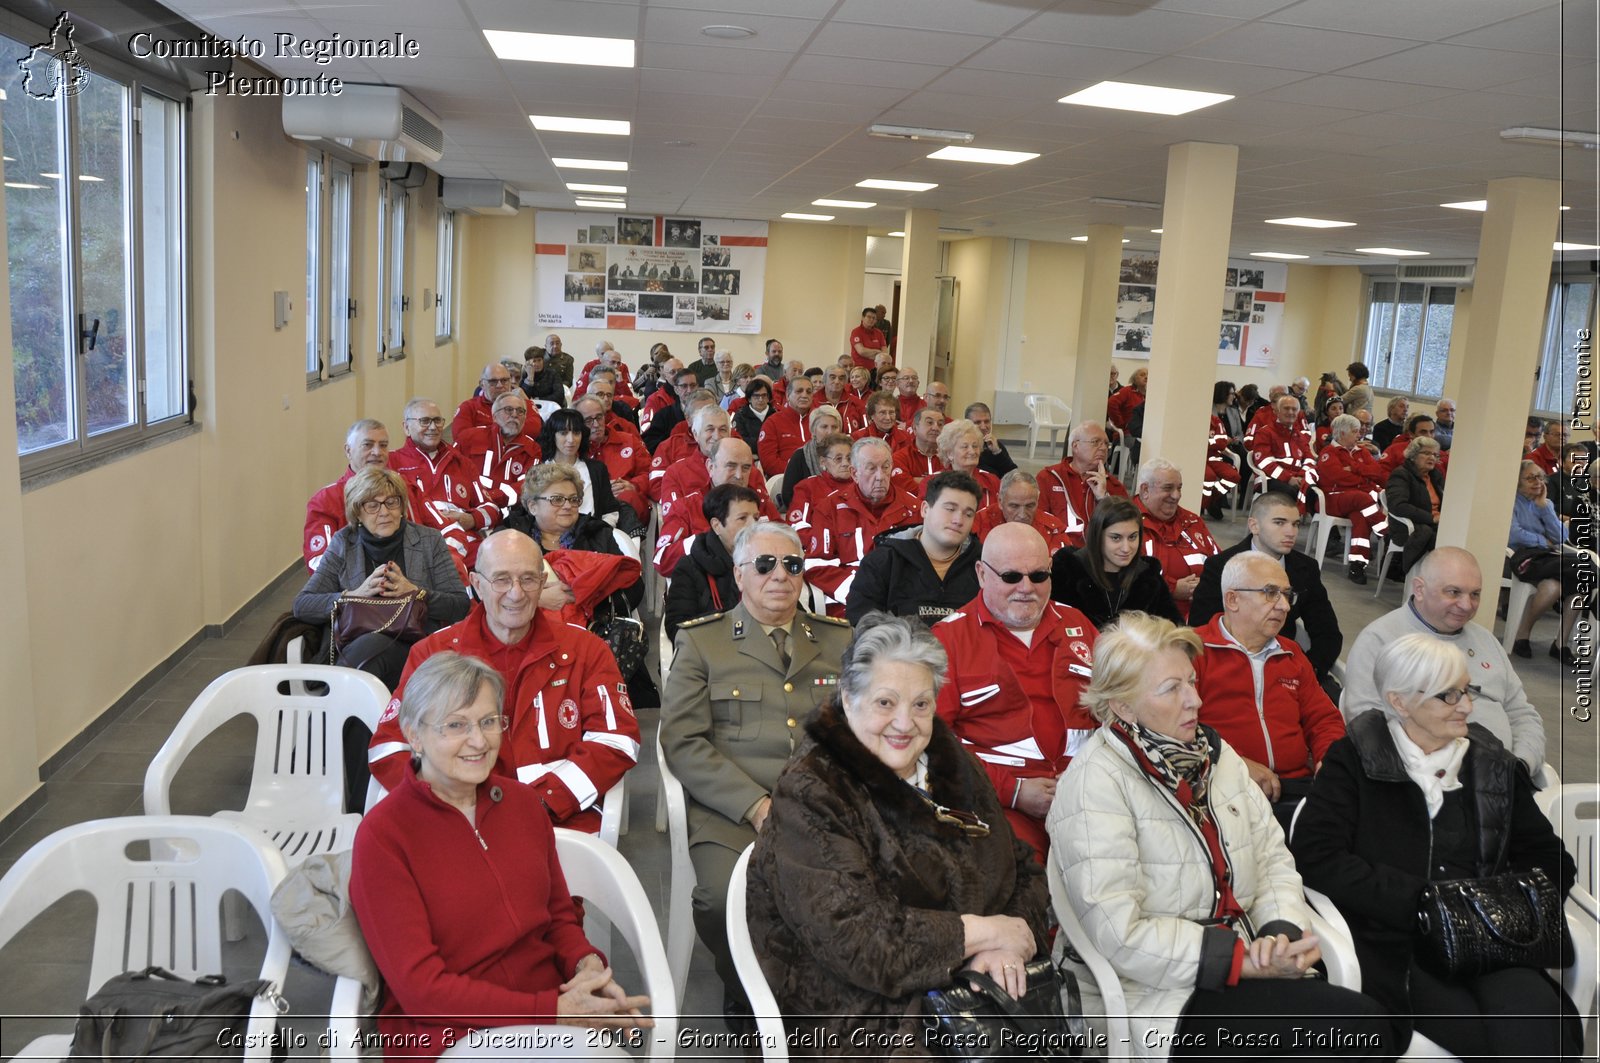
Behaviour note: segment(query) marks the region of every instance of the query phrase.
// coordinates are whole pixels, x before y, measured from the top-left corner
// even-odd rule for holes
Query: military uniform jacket
[[[679,629],[662,701],[661,751],[688,795],[690,844],[711,841],[741,850],[753,836],[744,814],[772,791],[797,742],[803,737],[803,722],[809,713],[837,692],[841,658],[852,633],[846,622],[797,611],[786,643],[792,661],[785,671],[772,641],[742,603],[726,612],[686,622]]]

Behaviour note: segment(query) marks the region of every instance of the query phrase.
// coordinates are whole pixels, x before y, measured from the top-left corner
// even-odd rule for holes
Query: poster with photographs
[[[1217,355],[1219,364],[1275,368],[1287,282],[1287,265],[1230,262],[1224,276],[1224,286],[1217,322]],[[1125,255],[1120,269],[1113,354],[1127,358],[1147,357],[1152,347],[1152,331],[1158,287],[1159,256],[1144,251]]]
[[[763,222],[703,218],[539,212],[535,225],[534,330],[556,327],[759,333],[760,329],[768,226]]]

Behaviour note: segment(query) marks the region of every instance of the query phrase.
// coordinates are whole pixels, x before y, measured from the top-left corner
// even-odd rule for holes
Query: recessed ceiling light
[[[938,187],[938,183],[882,179],[868,179],[856,183],[856,187],[900,191],[926,191]]]
[[[702,27],[701,31],[702,35],[718,39],[731,40],[747,39],[756,36],[756,31],[746,27],[728,24],[715,24]]]
[[[552,162],[555,167],[562,168],[622,172],[628,171],[628,162],[619,160],[594,160],[567,158],[553,158]]]
[[[571,192],[604,193],[625,195],[627,191],[627,186],[618,185],[583,183],[568,182],[566,186]]]
[[[812,201],[812,205],[827,207],[851,209],[867,209],[877,206],[875,202],[833,199],[817,199]]]
[[[5,187],[15,189],[42,189],[48,186],[22,182],[9,182],[4,182]]]
[[[1445,208],[1484,212],[1487,208],[1487,200],[1474,200],[1440,204],[1441,207]],[[1571,206],[1563,205],[1558,208],[1563,211],[1571,210]]]
[[[1265,219],[1268,224],[1315,228],[1353,227],[1356,223],[1304,217],[1287,217],[1276,219]]]
[[[1377,247],[1368,247],[1366,248],[1355,248],[1356,251],[1366,254],[1396,257],[1406,257],[1425,256],[1431,254],[1427,252],[1397,248]]]
[[[631,130],[630,122],[623,120],[612,120],[592,119],[558,116],[530,115],[530,121],[538,131],[557,132],[588,133],[606,135],[629,135]]]
[[[80,174],[78,177],[79,181],[102,183],[104,182],[104,178],[92,175]]]
[[[603,209],[626,209],[626,202],[620,200],[576,198],[575,202],[577,206],[581,207]]]
[[[1015,165],[1039,157],[1039,153],[958,146],[948,146],[926,156],[930,159],[1004,165]]]
[[[1111,81],[1103,82],[1062,98],[1058,102],[1166,115],[1180,115],[1233,99],[1233,95]]]
[[[635,63],[635,42],[631,39],[537,33],[518,31],[484,30],[483,34],[498,58],[505,60],[611,67],[633,67]]]
[[[1077,242],[1088,242],[1089,238],[1086,234],[1081,236],[1075,236],[1071,238],[1072,241]],[[1122,238],[1121,243],[1125,244],[1131,242],[1126,238]]]
[[[1558,251],[1581,251],[1600,250],[1600,245],[1574,243],[1556,242],[1553,246],[1553,250]]]
[[[1154,228],[1149,231],[1153,234],[1163,234],[1165,229],[1161,228]]]
[[[1090,198],[1090,202],[1094,204],[1126,207],[1140,209],[1160,209],[1163,205],[1157,202],[1111,197],[1096,196]]]
[[[834,220],[835,216],[810,213],[796,212],[786,212],[781,215],[782,218],[794,220],[825,221]]]
[[[890,237],[898,237],[902,238],[906,235],[904,231],[892,231],[887,234]]]
[[[51,172],[41,172],[40,176],[45,178],[54,179],[59,179],[61,175],[59,173]]]
[[[1250,256],[1272,259],[1293,260],[1301,260],[1311,257],[1307,255],[1272,251],[1260,251],[1256,252],[1249,252]]]

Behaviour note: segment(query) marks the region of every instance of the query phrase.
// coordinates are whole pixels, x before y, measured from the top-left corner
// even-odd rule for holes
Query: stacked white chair
[[[765,1063],[788,1063],[787,1038],[779,1007],[759,963],[748,927],[746,902],[748,867],[754,848],[753,844],[743,851],[732,872],[727,896],[726,917],[727,936],[734,966],[754,1017]]]

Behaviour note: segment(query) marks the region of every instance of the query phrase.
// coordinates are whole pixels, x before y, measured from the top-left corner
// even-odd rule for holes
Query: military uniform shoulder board
[[[702,616],[683,621],[678,626],[680,630],[693,628],[704,625],[721,619],[727,614],[724,612],[716,612]]]
[[[848,620],[821,614],[806,612],[803,614],[810,620],[820,623],[833,625],[849,629],[852,626]]]

